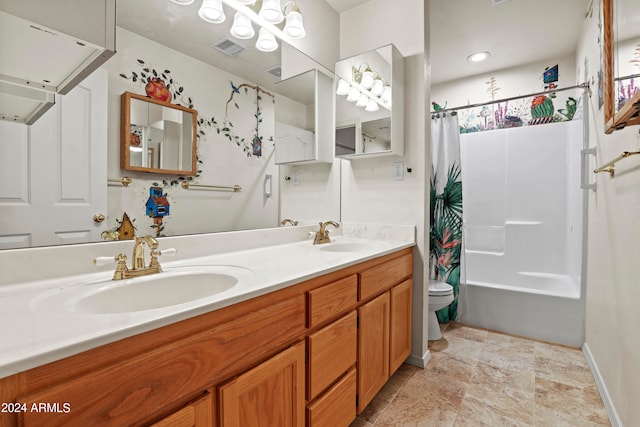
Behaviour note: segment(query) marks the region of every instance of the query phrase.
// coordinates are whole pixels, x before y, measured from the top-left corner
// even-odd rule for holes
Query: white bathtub
[[[461,286],[461,311],[459,319],[470,324],[509,333],[580,347],[584,339],[584,294],[581,290],[584,200],[579,186],[580,152],[582,145],[582,123],[578,121],[461,135],[461,145],[464,217],[464,264],[466,286]]]

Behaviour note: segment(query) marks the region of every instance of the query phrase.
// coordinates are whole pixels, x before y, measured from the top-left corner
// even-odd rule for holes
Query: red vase
[[[171,92],[167,89],[163,80],[158,78],[154,78],[150,81],[149,81],[145,87],[146,94],[150,97],[159,100],[166,102],[171,102]]]

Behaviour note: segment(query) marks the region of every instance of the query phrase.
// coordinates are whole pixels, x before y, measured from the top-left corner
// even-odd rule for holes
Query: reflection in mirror
[[[196,175],[196,133],[197,111],[188,108],[125,91],[122,95],[121,114],[121,168],[126,170],[165,174],[176,174],[190,176]]]
[[[279,95],[276,100],[276,126],[275,135],[276,141],[275,164],[328,163],[333,162],[333,96],[332,91],[333,79],[317,69],[313,69],[286,79],[276,83],[275,90]]]
[[[603,0],[603,24],[604,86],[603,90],[604,104],[605,132],[608,134],[631,125],[640,125],[640,95],[634,79],[640,78],[640,26],[634,21],[640,14],[640,6],[636,0]],[[627,66],[627,62],[633,66]]]
[[[403,58],[393,45],[389,45],[340,61],[336,65],[336,134],[336,156],[351,158],[395,154],[402,155],[404,151],[403,130]]]
[[[275,101],[266,92],[279,97],[275,85],[281,79],[330,64],[331,72],[337,55],[338,38],[313,32],[318,23],[305,19],[307,36],[299,46],[309,52],[317,52],[322,64],[281,39],[275,52],[259,52],[254,47],[256,39],[239,41],[230,34],[234,11],[223,5],[227,19],[224,24],[209,24],[197,16],[201,1],[183,7],[168,0],[119,1],[116,32],[117,53],[72,92],[61,96],[52,109],[30,128],[20,124],[5,122],[12,138],[22,142],[5,149],[12,168],[2,168],[12,185],[1,196],[10,201],[11,216],[4,215],[0,203],[0,216],[7,219],[5,228],[0,227],[0,249],[100,241],[102,232],[112,231],[122,224],[125,212],[138,234],[154,234],[155,219],[146,214],[145,207],[152,186],[159,185],[171,204],[170,214],[163,219],[163,236],[278,227],[281,200],[285,198],[286,214],[296,219],[316,219],[302,215],[312,209],[303,203],[308,199],[309,189],[307,181],[294,188],[305,195],[298,211],[296,194],[282,196],[280,167],[274,164],[274,140],[275,112],[284,102]],[[171,104],[191,105],[198,113],[197,133],[198,137],[197,167],[202,173],[185,178],[190,184],[242,187],[242,192],[201,190],[194,185],[189,190],[181,187],[178,176],[165,172],[154,174],[121,169],[121,93],[128,92],[144,95],[145,89],[142,74],[155,71],[177,96]],[[323,0],[297,1],[306,19],[319,10],[323,28],[333,33],[339,26],[337,15]],[[168,158],[158,146],[149,145],[129,160],[128,166],[158,169]],[[339,179],[327,180],[328,206],[339,213]],[[233,136],[251,145],[255,136],[262,137],[259,157],[242,149]],[[268,174],[273,177],[273,196],[265,197],[265,178]],[[222,125],[226,117],[234,126],[228,138]],[[111,184],[126,176],[131,178],[131,185]],[[107,217],[101,224],[92,219],[97,212]],[[254,87],[261,87],[260,110],[256,111],[258,94]],[[149,140],[159,130],[148,125]],[[47,239],[35,236],[36,231],[46,231]],[[256,133],[256,113],[263,119]],[[332,178],[331,167],[319,171]],[[140,139],[141,129],[134,128],[133,133]],[[242,87],[232,97],[233,85]],[[220,132],[210,123],[216,118]],[[1,127],[0,137],[10,134]],[[64,122],[64,128],[56,128],[58,122]],[[324,216],[339,219],[339,215],[330,214]],[[36,201],[38,194],[47,200]]]

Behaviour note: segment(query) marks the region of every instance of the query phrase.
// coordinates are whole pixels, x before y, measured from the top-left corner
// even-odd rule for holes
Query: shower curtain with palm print
[[[455,320],[458,313],[458,299],[461,271],[462,233],[462,191],[460,145],[458,117],[455,112],[451,113],[439,113],[432,115],[431,126],[431,158],[432,164],[430,194],[430,274],[431,278],[449,283],[454,288],[454,303],[438,311],[437,316],[440,323],[444,323]]]

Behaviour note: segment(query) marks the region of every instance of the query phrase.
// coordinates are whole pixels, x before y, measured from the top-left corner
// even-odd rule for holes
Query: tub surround
[[[89,314],[68,311],[62,307],[48,306],[42,300],[42,295],[58,288],[79,287],[89,282],[111,277],[115,265],[93,267],[92,260],[98,256],[115,256],[118,252],[130,253],[133,242],[113,242],[62,247],[0,251],[0,263],[7,272],[0,281],[0,309],[5,326],[0,343],[0,378],[76,354],[112,342],[241,302],[414,245],[415,233],[413,226],[391,226],[364,224],[343,224],[340,228],[331,232],[332,241],[336,244],[348,244],[358,250],[340,251],[323,250],[323,245],[312,245],[310,232],[317,231],[317,225],[163,238],[159,238],[160,250],[174,247],[179,251],[175,257],[161,259],[161,264],[167,272],[186,266],[196,271],[206,266],[230,266],[244,271],[238,284],[231,289],[206,298],[164,308],[113,314]]]

